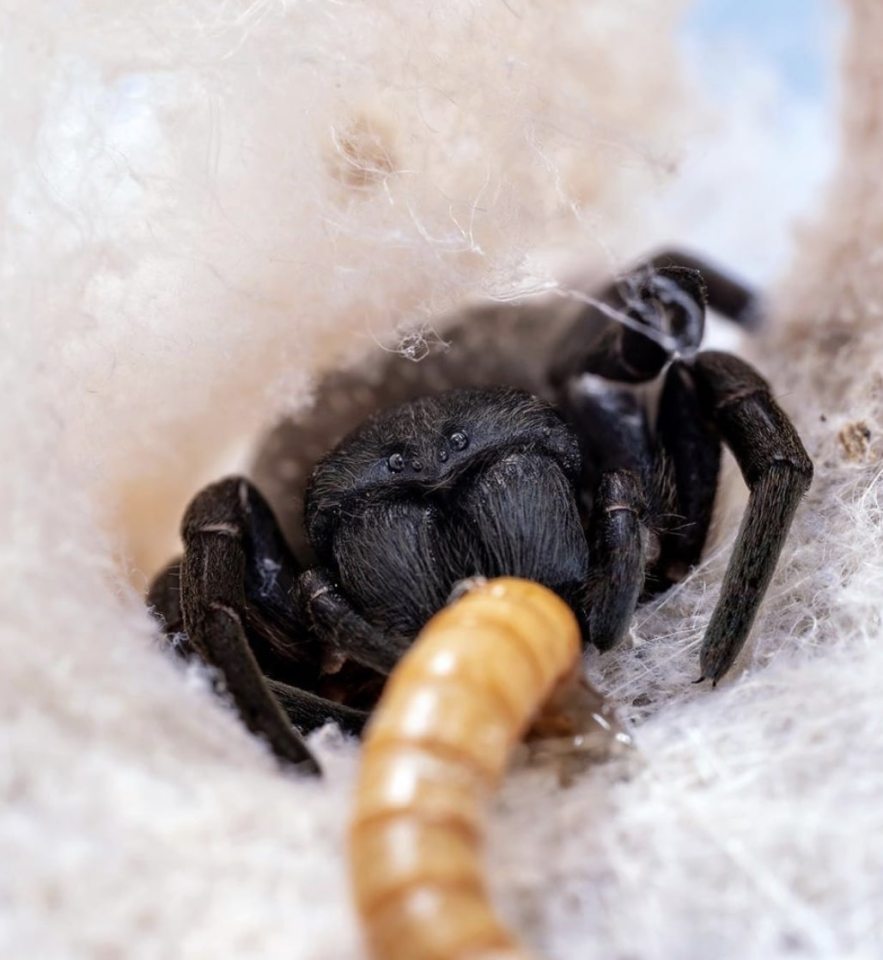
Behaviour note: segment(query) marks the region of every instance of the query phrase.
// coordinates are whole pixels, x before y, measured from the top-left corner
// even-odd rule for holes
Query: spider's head
[[[347,437],[315,468],[305,502],[306,529],[319,560],[330,569],[362,615],[389,635],[410,637],[445,603],[455,583],[469,577],[510,575],[534,579],[554,589],[578,610],[586,581],[587,547],[575,494],[582,461],[575,435],[555,409],[528,393],[508,388],[456,390],[417,399],[377,415]]]
[[[367,503],[443,495],[465,477],[512,453],[541,453],[557,461],[568,477],[576,479],[581,459],[574,435],[554,408],[526,392],[508,388],[454,390],[417,399],[376,415],[351,433],[315,467],[306,496],[305,515],[308,533],[318,554],[325,552],[340,520]]]

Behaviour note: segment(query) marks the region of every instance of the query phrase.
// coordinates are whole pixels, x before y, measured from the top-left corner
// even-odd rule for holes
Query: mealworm
[[[623,736],[600,713],[600,694],[576,696],[581,633],[570,609],[558,596],[535,582],[501,577],[471,590],[430,620],[390,678],[366,733],[350,839],[353,890],[372,956],[380,960],[525,960],[529,956],[498,919],[490,905],[480,863],[485,809],[506,768],[514,748],[534,720],[540,736],[571,737],[583,730],[584,742],[576,746],[597,754]],[[594,733],[586,727],[586,710],[594,717]],[[551,698],[551,709],[538,713]]]

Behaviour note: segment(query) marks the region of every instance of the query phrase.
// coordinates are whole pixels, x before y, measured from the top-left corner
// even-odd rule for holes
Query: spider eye
[[[405,462],[403,455],[398,452],[394,452],[389,457],[387,461],[388,470],[395,473],[401,472],[404,468]]]
[[[450,438],[450,443],[454,450],[461,451],[468,447],[469,439],[466,433],[462,431],[455,431]]]

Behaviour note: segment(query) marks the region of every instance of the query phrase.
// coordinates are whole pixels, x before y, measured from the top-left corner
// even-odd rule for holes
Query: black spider
[[[266,739],[280,760],[317,768],[300,735],[332,718],[346,729],[359,732],[390,671],[426,620],[444,604],[459,581],[475,576],[517,575],[535,579],[557,591],[575,610],[586,642],[607,651],[622,638],[639,598],[667,589],[699,560],[708,530],[718,477],[722,440],[732,449],[752,492],[701,652],[701,676],[716,682],[730,667],[746,638],[774,569],[797,504],[810,483],[813,468],[798,436],[758,372],[727,352],[699,352],[706,305],[747,326],[758,314],[751,292],[709,266],[682,256],[656,258],[600,293],[596,304],[555,310],[547,304],[478,310],[450,334],[450,345],[417,364],[392,354],[374,371],[338,373],[322,382],[311,413],[277,427],[264,444],[253,473],[275,510],[249,480],[234,476],[197,494],[183,520],[184,555],[158,575],[147,598],[181,654],[196,654],[218,669],[245,723]]]

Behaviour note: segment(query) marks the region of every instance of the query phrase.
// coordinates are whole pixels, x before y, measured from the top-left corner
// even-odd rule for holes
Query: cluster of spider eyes
[[[469,437],[464,431],[459,430],[452,433],[448,439],[447,444],[441,447],[438,454],[440,461],[445,462],[449,457],[448,445],[456,452],[464,450],[469,445]],[[403,454],[399,452],[394,452],[388,457],[387,466],[390,472],[397,473],[402,471],[406,464]],[[411,468],[416,472],[423,470],[423,463],[418,457],[410,462]]]

